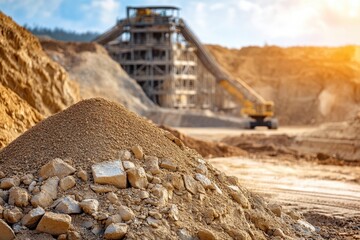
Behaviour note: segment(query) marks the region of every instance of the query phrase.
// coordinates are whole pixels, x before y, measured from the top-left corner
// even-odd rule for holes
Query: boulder
[[[98,200],[94,199],[86,199],[82,201],[81,200],[80,205],[81,209],[86,213],[91,215],[92,214],[97,212],[98,210],[99,204]]]
[[[19,187],[14,187],[10,189],[9,194],[9,199],[8,201],[10,205],[14,205],[20,207],[26,207],[29,203],[29,196],[28,192],[24,189]]]
[[[41,168],[39,174],[42,178],[47,179],[47,178],[56,176],[59,178],[63,178],[75,172],[77,170],[70,165],[59,158],[55,158],[43,166]]]
[[[81,213],[81,209],[79,203],[80,202],[78,202],[69,196],[66,196],[56,201],[55,210],[60,213],[69,214],[77,214]]]
[[[160,167],[166,169],[170,171],[175,171],[177,170],[177,166],[173,160],[169,159],[162,159],[161,164],[160,162]]]
[[[198,236],[200,240],[216,240],[216,238],[214,234],[214,233],[207,229],[202,228],[202,230],[201,228],[198,232]]]
[[[119,209],[119,213],[121,217],[121,218],[123,221],[127,221],[131,220],[135,218],[135,214],[134,213],[129,207],[125,206],[120,206]]]
[[[57,198],[57,188],[59,183],[59,179],[56,175],[55,177],[52,177],[46,180],[44,184],[41,187],[41,192],[45,192],[49,194],[49,195],[53,200]]]
[[[184,184],[187,191],[188,190],[190,193],[195,194],[197,193],[197,183],[196,181],[192,176],[188,175],[183,175]]]
[[[61,179],[59,184],[61,189],[64,191],[65,191],[72,188],[76,185],[76,181],[74,177],[72,176],[68,176],[66,177]]]
[[[195,174],[195,179],[199,181],[205,189],[214,189],[214,187],[211,181],[207,177],[202,174],[198,173]]]
[[[103,162],[96,164],[92,166],[92,172],[94,180],[95,183],[102,184],[106,184],[113,185],[119,188],[126,188],[127,180],[126,172],[124,170],[123,166],[121,162],[121,161],[116,160],[118,161],[113,161]]]
[[[11,209],[5,209],[3,212],[3,216],[6,221],[11,224],[17,223],[18,222],[22,219],[23,215],[22,211],[19,208],[15,207]]]
[[[143,189],[147,187],[148,183],[147,177],[145,171],[142,167],[138,168],[133,168],[128,170],[127,173],[128,179],[131,186],[135,188]]]
[[[144,153],[142,147],[138,145],[134,146],[131,149],[134,154],[135,158],[140,159],[138,160],[142,160],[144,156]]]
[[[127,161],[123,161],[123,166],[125,170],[129,170],[130,169],[135,168],[135,164],[133,162]]]
[[[15,235],[12,229],[7,223],[0,219],[0,240],[11,240],[15,238]]]
[[[88,179],[88,175],[86,171],[82,169],[80,169],[77,173],[77,177],[79,177],[82,181],[86,182]]]
[[[37,224],[40,220],[43,215],[45,214],[45,210],[43,208],[39,207],[33,209],[26,214],[21,220],[21,224],[31,229],[35,228]]]
[[[69,215],[65,214],[61,214],[49,212],[46,212],[41,219],[39,223],[36,228],[37,231],[40,232],[48,233],[52,235],[58,236],[58,235],[67,233],[70,227],[71,223],[71,218]]]
[[[151,156],[146,156],[145,159],[145,167],[146,171],[151,173],[152,174],[157,174],[161,172],[159,166],[159,162],[157,157]]]
[[[20,184],[20,179],[16,177],[12,177],[14,178],[5,178],[1,179],[0,186],[0,188],[6,190],[11,188],[15,186],[19,186]]]
[[[104,234],[104,238],[107,239],[122,239],[126,234],[128,230],[128,226],[126,224],[120,223],[111,223],[106,229]]]
[[[32,206],[36,207],[40,207],[38,206],[45,208],[49,206],[53,203],[53,200],[50,195],[46,192],[41,192],[35,195],[31,198],[31,202]]]

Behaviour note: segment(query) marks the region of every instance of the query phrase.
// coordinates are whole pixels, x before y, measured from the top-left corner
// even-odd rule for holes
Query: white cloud
[[[59,8],[63,0],[52,0],[50,5],[48,0],[23,0],[19,1],[9,0],[4,0],[4,3],[7,3],[11,9],[15,11],[20,10],[26,10],[26,16],[27,18],[44,17],[46,18],[52,16]]]
[[[114,25],[116,20],[116,19],[120,13],[120,5],[119,1],[113,0],[93,0],[90,2],[82,6],[82,10],[86,13],[88,18],[90,17],[97,18],[99,19],[101,24],[100,25],[108,27]]]

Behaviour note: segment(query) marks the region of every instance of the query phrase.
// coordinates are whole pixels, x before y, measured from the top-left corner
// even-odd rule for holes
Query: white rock
[[[119,188],[126,188],[127,180],[126,172],[125,172],[122,164],[121,161],[110,161],[106,162],[103,162],[96,164],[92,166],[92,171],[95,183],[113,185]]]
[[[22,182],[26,185],[28,185],[33,181],[34,177],[32,174],[28,174],[24,175],[21,179],[21,183]]]
[[[168,211],[169,216],[172,220],[177,221],[179,220],[179,211],[177,205],[173,204],[170,206],[169,213]]]
[[[113,204],[117,203],[118,201],[118,197],[115,193],[111,192],[109,192],[106,197],[107,197],[108,200]]]
[[[130,160],[131,156],[131,155],[130,151],[126,150],[121,150],[119,153],[119,159],[123,161],[125,161]]]
[[[97,212],[98,210],[99,204],[98,200],[94,199],[86,199],[82,201],[81,200],[80,205],[81,209],[86,213],[90,215]]]
[[[242,205],[243,208],[249,208],[250,206],[250,204],[247,198],[246,197],[239,188],[239,187],[232,185],[228,186],[228,187],[231,191],[230,190],[230,194],[235,201]]]
[[[0,240],[11,240],[15,238],[15,235],[12,229],[7,223],[0,219]]]
[[[151,193],[158,198],[158,205],[160,206],[164,206],[168,202],[169,196],[167,189],[162,186],[163,185],[157,184],[151,189]]]
[[[205,189],[214,189],[214,186],[212,184],[211,180],[210,180],[205,176],[203,174],[197,173],[195,175],[195,179],[199,181]]]
[[[51,196],[46,192],[41,192],[35,195],[31,198],[31,202],[32,206],[37,207],[39,206],[45,208],[49,206],[53,203],[53,200]]]
[[[183,175],[183,178],[185,187],[190,193],[195,194],[196,194],[198,189],[197,187],[197,183],[196,181],[192,176],[188,175]]]
[[[120,223],[111,223],[106,229],[104,234],[104,238],[107,239],[122,239],[126,234],[128,230],[128,226],[126,224]]]
[[[152,174],[159,174],[161,172],[159,166],[158,158],[153,156],[146,156],[145,159],[145,167],[146,171],[151,173]]]
[[[32,190],[34,190],[36,185],[36,181],[32,181],[28,187],[28,190],[30,193],[34,191]]]
[[[135,168],[135,164],[133,162],[127,161],[123,161],[123,166],[125,170],[126,170],[130,169]]]
[[[59,158],[56,158],[50,161],[42,167],[41,168],[39,174],[42,178],[47,179],[47,178],[57,176],[58,178],[62,178],[67,176],[75,172],[77,170]]]
[[[156,228],[160,227],[158,226],[161,225],[162,221],[160,220],[158,220],[152,217],[147,217],[146,220],[149,225],[155,228]]]
[[[81,209],[79,203],[79,202],[68,196],[66,196],[56,201],[55,210],[60,213],[69,214],[76,214],[81,213]]]
[[[97,193],[101,193],[116,192],[117,190],[117,188],[111,185],[97,185],[91,184],[90,187],[93,191]]]
[[[52,177],[46,180],[44,184],[41,187],[41,191],[49,194],[53,200],[57,198],[57,188],[59,183],[59,179],[56,175],[55,177]]]
[[[45,214],[45,210],[43,208],[39,207],[38,207],[34,209],[33,209],[24,216],[21,221],[22,225],[27,227],[31,229],[36,227],[37,223],[40,221],[41,217]]]

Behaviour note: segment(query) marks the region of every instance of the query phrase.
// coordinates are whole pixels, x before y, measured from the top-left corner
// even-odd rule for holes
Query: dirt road
[[[314,164],[307,162],[295,163],[293,162],[279,161],[275,159],[253,159],[241,157],[241,158],[234,157],[232,158],[215,158],[210,160],[214,166],[230,175],[237,176],[242,184],[265,198],[270,202],[276,202],[283,205],[286,211],[291,209],[295,209],[303,213],[307,220],[315,226],[322,236],[326,239],[360,239],[360,184],[355,182],[359,180],[360,167],[321,165]]]

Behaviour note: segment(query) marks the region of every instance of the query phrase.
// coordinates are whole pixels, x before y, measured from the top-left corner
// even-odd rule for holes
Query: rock
[[[214,187],[211,181],[205,176],[199,173],[196,173],[195,175],[195,179],[199,181],[205,189],[214,189]]]
[[[145,199],[149,198],[149,193],[146,191],[141,191],[140,193],[140,197],[141,199]]]
[[[233,185],[228,186],[228,187],[230,190],[230,194],[234,200],[238,203],[242,205],[243,208],[249,208],[250,206],[250,204],[248,200],[238,187]]]
[[[49,206],[53,203],[53,200],[50,195],[46,192],[41,192],[35,195],[31,198],[31,202],[32,206],[37,207],[39,206],[45,208]]]
[[[126,234],[128,230],[128,226],[126,224],[120,223],[111,223],[106,229],[104,234],[104,238],[107,239],[122,239]]]
[[[15,235],[12,229],[7,223],[0,219],[0,240],[11,240],[15,238]]]
[[[57,188],[59,183],[59,179],[56,175],[55,177],[52,177],[46,180],[44,184],[41,187],[41,192],[45,192],[49,194],[49,195],[53,200],[57,198]]]
[[[229,229],[225,231],[234,239],[237,240],[252,240],[252,239],[248,232],[244,230],[236,229]]]
[[[97,193],[101,193],[116,192],[117,190],[117,188],[113,186],[109,185],[92,185],[94,184],[90,185],[90,187],[93,191]]]
[[[131,220],[135,218],[135,214],[134,213],[129,207],[125,206],[120,206],[119,209],[119,213],[121,217],[122,220],[126,222],[127,221]]]
[[[216,238],[214,234],[214,232],[213,234],[210,230],[202,228],[202,230],[201,228],[198,232],[198,236],[200,240],[216,240]]]
[[[86,171],[82,169],[80,169],[77,173],[77,177],[79,177],[82,181],[86,182],[88,179],[88,175]]]
[[[152,181],[150,182],[153,184],[161,184],[162,182],[162,180],[161,179],[157,177],[153,177]]]
[[[9,191],[0,189],[0,198],[2,198],[6,203],[8,201],[9,195]]]
[[[147,177],[145,171],[142,167],[138,168],[133,168],[128,170],[127,173],[128,179],[131,186],[135,188],[144,189],[147,187],[148,183]]]
[[[92,173],[94,178],[94,182],[100,184],[106,184],[113,185],[119,188],[126,188],[127,180],[126,172],[125,172],[123,167],[121,161],[109,161],[107,162],[103,162],[96,164],[92,166]]]
[[[86,199],[82,201],[81,200],[80,205],[81,209],[86,213],[90,215],[97,212],[98,210],[99,204],[98,200],[94,199]]]
[[[115,214],[117,215],[113,215],[109,217],[106,221],[105,225],[106,227],[113,223],[119,223],[123,220],[122,219],[120,214]]]
[[[127,161],[123,161],[123,166],[125,170],[127,170],[135,168],[135,164],[133,162]]]
[[[142,147],[138,145],[134,146],[131,149],[134,154],[135,158],[140,159],[138,160],[142,160],[144,156],[144,153]]]
[[[131,155],[130,151],[126,150],[121,150],[119,153],[119,159],[123,161],[127,161],[130,160],[131,156]],[[124,167],[125,169],[125,166]]]
[[[200,163],[195,170],[196,172],[202,174],[206,176],[208,174],[208,170],[206,165],[204,163]]]
[[[273,236],[277,236],[282,238],[285,239],[286,239],[287,236],[285,235],[283,231],[279,228],[278,228],[274,230],[273,235]]]
[[[72,176],[68,176],[66,177],[61,179],[59,184],[61,189],[64,191],[65,191],[72,188],[76,185],[76,181],[74,177]]]
[[[79,233],[75,231],[69,231],[67,235],[67,240],[81,240],[82,238],[80,234],[81,233]]]
[[[186,229],[181,229],[177,231],[177,234],[180,240],[194,240],[194,239]]]
[[[178,146],[183,150],[185,149],[185,145],[184,144],[179,138],[175,138],[174,141],[174,143]]]
[[[45,214],[45,210],[43,208],[39,207],[38,207],[34,209],[33,209],[26,214],[21,220],[21,224],[24,226],[29,227],[27,228],[31,229],[35,228],[37,224],[40,220],[43,215]]]
[[[177,170],[177,166],[174,161],[173,161],[170,159],[162,159],[161,164],[160,162],[160,167],[166,169],[170,171],[175,171]]]
[[[272,212],[278,217],[281,217],[282,213],[282,207],[280,205],[276,204],[269,204],[268,207],[271,211]]]
[[[219,216],[215,210],[215,209],[210,207],[205,210],[204,215],[205,222],[209,225]]]
[[[271,229],[272,222],[264,214],[259,211],[252,211],[250,214],[250,219],[258,229],[259,229],[266,232],[267,231],[270,229]]]
[[[4,172],[2,171],[0,171],[0,179],[4,178],[6,176]]]
[[[165,131],[164,136],[165,134],[165,138],[166,136],[169,140],[174,141],[176,138],[173,134],[168,131]]]
[[[14,178],[5,178],[1,179],[0,186],[1,189],[7,190],[15,186],[19,186],[20,184],[20,180],[16,177],[12,177]]]
[[[0,206],[2,206],[6,203],[5,202],[1,197],[0,199]]]
[[[23,184],[27,185],[31,184],[34,178],[35,177],[31,174],[27,174],[25,175],[20,179],[22,183],[25,183]]]
[[[158,220],[161,219],[162,219],[162,214],[160,213],[156,210],[150,210],[148,214],[150,214],[148,215]]]
[[[299,220],[301,217],[302,216],[298,213],[292,210],[288,212],[288,215],[294,220]]]
[[[57,239],[58,240],[67,240],[67,234],[62,234],[58,236]]]
[[[145,159],[145,168],[147,172],[151,172],[150,173],[155,175],[160,173],[161,172],[159,166],[158,158],[153,156],[146,156]]]
[[[169,216],[172,220],[177,221],[179,220],[179,211],[177,206],[178,205],[172,204],[169,209],[169,213],[168,211]]]
[[[188,190],[190,193],[195,194],[197,193],[197,184],[196,180],[191,176],[189,175],[183,175],[183,178],[186,190]]]
[[[106,197],[107,197],[108,200],[113,204],[117,203],[118,201],[118,197],[115,193],[111,192],[109,192]]]
[[[35,188],[36,184],[36,181],[32,181],[28,187],[28,190],[31,194]]]
[[[65,214],[61,214],[49,212],[46,212],[40,221],[36,228],[37,231],[40,232],[48,233],[52,235],[58,235],[67,233],[70,227],[71,222],[71,218],[69,215]]]
[[[146,220],[147,222],[151,227],[158,228],[159,226],[162,222],[161,220],[157,220],[157,219],[151,217],[147,217]]]
[[[110,216],[106,213],[102,212],[98,212],[95,216],[94,218],[99,221],[101,221],[106,219]]]
[[[20,207],[26,207],[29,203],[29,196],[28,192],[24,189],[19,187],[14,187],[10,189],[9,194],[9,199],[8,201],[10,205],[14,205]]]
[[[181,191],[185,189],[183,178],[182,176],[177,174],[173,174],[172,176],[171,174],[170,181],[171,183],[174,188]]]
[[[167,189],[162,186],[163,185],[157,184],[151,189],[151,192],[154,196],[158,198],[158,206],[165,206],[168,201],[169,196],[168,193]]]
[[[47,179],[47,178],[56,176],[59,178],[63,178],[75,172],[77,170],[70,165],[59,158],[56,158],[52,160],[48,162],[48,163],[41,167],[39,174],[43,179]]]
[[[5,209],[3,212],[3,216],[6,221],[11,224],[17,223],[18,222],[22,219],[23,215],[22,211],[19,208],[15,207],[11,209]]]
[[[69,214],[77,214],[81,213],[81,209],[79,203],[79,202],[68,196],[66,196],[56,201],[55,210],[60,213]]]

